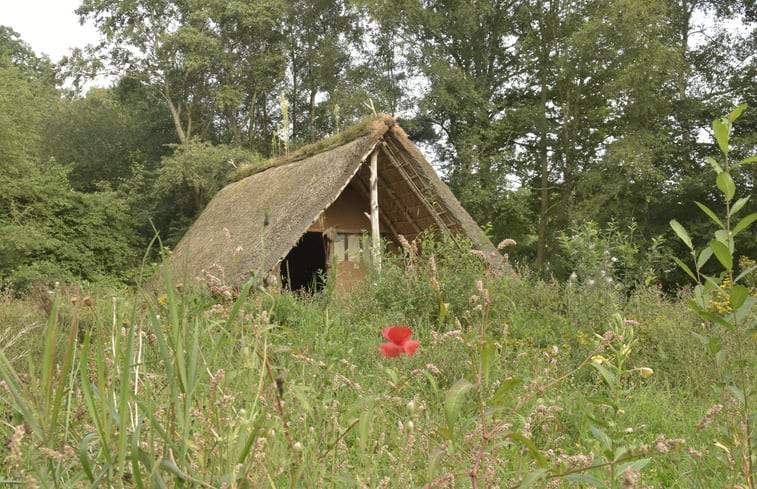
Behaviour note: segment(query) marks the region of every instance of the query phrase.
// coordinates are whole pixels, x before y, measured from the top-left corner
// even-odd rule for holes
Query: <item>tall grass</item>
[[[7,294],[0,357],[2,435],[7,441],[0,457],[0,483],[49,487],[383,487],[710,487],[731,474],[710,444],[717,427],[708,411],[717,402],[705,385],[714,379],[708,352],[692,337],[701,325],[684,304],[647,287],[631,291],[610,286],[545,281],[522,270],[494,269],[460,243],[447,241],[409,244],[399,256],[384,259],[383,272],[350,294],[301,296],[258,289],[249,284],[229,297],[214,284],[197,288],[176,285],[166,276],[160,292],[90,293],[89,297],[58,288],[44,326]],[[380,357],[381,328],[399,324],[410,326],[422,347],[412,356]],[[655,371],[650,378],[638,374],[643,367]],[[591,362],[601,355],[610,363]]]
[[[547,282],[525,274],[492,270],[474,254],[444,242],[386,262],[381,277],[349,295],[299,297],[288,293],[275,294],[246,287],[229,302],[208,290],[177,287],[168,276],[161,293],[81,296],[58,290],[45,327],[24,328],[29,318],[20,313],[7,319],[19,332],[3,345],[0,360],[3,423],[0,429],[8,442],[1,458],[0,479],[7,484],[70,487],[515,487],[573,486],[620,487],[634,477],[638,487],[706,486],[725,474],[708,452],[696,464],[672,439],[705,440],[713,426],[696,427],[712,403],[707,389],[693,389],[707,374],[706,355],[688,335],[698,325],[683,305],[647,288],[634,292]],[[594,336],[607,331],[616,313],[636,320],[637,345],[623,368],[651,367],[655,374],[647,380],[637,375],[622,378],[623,407],[606,408],[585,399],[606,397],[603,376],[588,366],[593,355],[610,345]],[[377,355],[381,328],[394,324],[409,324],[422,346],[414,356],[389,359]],[[22,350],[29,352],[29,362],[19,360]]]

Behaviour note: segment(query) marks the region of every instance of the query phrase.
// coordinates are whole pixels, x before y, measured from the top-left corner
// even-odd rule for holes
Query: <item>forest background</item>
[[[519,244],[508,249],[511,260],[531,265],[535,271],[564,279],[575,272],[580,280],[593,280],[607,258],[589,245],[601,240],[619,261],[612,275],[630,285],[660,283],[669,287],[686,280],[667,257],[686,253],[669,235],[668,221],[675,218],[697,236],[712,231],[692,201],[720,209],[704,156],[717,154],[709,123],[741,102],[757,107],[757,11],[753,2],[725,0],[436,1],[254,0],[83,0],[77,13],[101,31],[101,44],[72,52],[58,64],[36,54],[11,28],[0,27],[0,281],[20,291],[40,282],[81,280],[131,281],[151,238],[159,231],[165,246],[173,246],[237,165],[280,155],[290,148],[328,136],[374,111],[392,114],[432,160],[459,200],[495,241],[512,237]],[[731,139],[733,159],[753,154],[757,145],[757,110],[745,111]],[[746,195],[754,194],[755,165],[745,165],[732,175]],[[757,255],[757,240],[751,231],[737,237],[739,251],[748,257]],[[110,87],[85,90],[87,82],[100,75],[114,81]]]

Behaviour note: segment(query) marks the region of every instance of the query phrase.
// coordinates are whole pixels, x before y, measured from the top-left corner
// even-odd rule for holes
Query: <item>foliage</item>
[[[0,154],[14,162],[28,154],[66,166],[73,189],[92,193],[106,188],[121,191],[143,248],[152,236],[150,218],[173,244],[207,199],[188,188],[189,197],[171,201],[171,193],[153,197],[161,161],[174,143],[193,145],[195,135],[207,143],[243,148],[266,157],[277,154],[286,105],[291,123],[291,149],[324,137],[376,110],[393,114],[434,163],[464,206],[497,240],[512,236],[519,244],[509,251],[514,261],[538,264],[539,273],[561,273],[566,259],[558,238],[578,222],[634,223],[637,249],[656,249],[671,217],[698,234],[708,224],[682,203],[695,200],[712,207],[715,196],[702,183],[707,167],[698,163],[712,148],[700,138],[711,118],[735,101],[753,98],[753,15],[745,2],[589,0],[574,2],[479,1],[475,3],[413,0],[364,2],[257,0],[253,1],[85,0],[77,11],[82,20],[92,20],[102,35],[101,44],[74,54],[57,67],[38,57],[7,27],[0,33],[0,52],[4,62],[2,98],[12,101],[0,117]],[[98,73],[115,77],[115,86],[83,95],[68,89],[55,90],[56,76],[79,87],[80,77]],[[734,153],[754,149],[754,117],[746,113],[733,138]],[[747,192],[754,189],[754,169],[745,166],[732,177]],[[676,271],[655,277],[668,290],[680,283],[683,275]],[[740,237],[739,248],[753,255],[755,246]],[[703,14],[710,20],[702,32],[696,21]]]
[[[722,164],[713,158],[707,158],[716,174],[715,184],[725,202],[725,214],[722,219],[709,207],[699,202],[695,203],[719,228],[704,248],[698,253],[687,230],[676,219],[670,222],[672,229],[690,250],[694,265],[693,269],[681,259],[675,258],[676,262],[697,284],[694,290],[694,299],[689,301],[690,308],[705,322],[706,330],[696,335],[714,357],[714,364],[721,378],[716,385],[720,388],[722,402],[708,412],[701,425],[710,424],[724,405],[728,414],[716,421],[721,429],[721,435],[714,442],[724,453],[718,453],[718,459],[731,470],[730,484],[755,488],[754,458],[757,439],[754,423],[755,418],[754,405],[755,397],[753,373],[749,367],[750,349],[757,331],[757,322],[753,309],[757,301],[757,290],[741,283],[755,270],[754,265],[737,275],[734,258],[736,251],[734,239],[739,233],[747,232],[757,218],[757,213],[748,214],[737,221],[736,215],[749,204],[750,195],[736,199],[737,188],[732,175],[741,166],[757,162],[757,156],[748,157],[734,164],[729,159],[729,142],[733,124],[748,106],[737,106],[728,116],[713,120],[713,132],[723,156]],[[723,270],[718,277],[703,272],[704,265],[714,256]]]
[[[665,256],[664,239],[660,237],[653,238],[650,249],[642,249],[637,234],[637,224],[632,221],[624,231],[617,223],[611,220],[606,229],[600,229],[595,222],[575,223],[569,232],[562,232],[558,239],[563,254],[571,272],[567,279],[591,284],[603,282],[629,288],[642,285],[648,286],[656,283],[666,261]]]
[[[153,202],[155,209],[153,215],[159,230],[165,233],[166,243],[171,245],[175,244],[187,228],[210,201],[213,196],[227,183],[227,175],[237,167],[256,163],[261,159],[257,154],[239,147],[212,144],[198,140],[194,140],[189,143],[175,146],[173,153],[162,160],[153,189],[156,198]]]
[[[128,182],[138,164],[154,169],[161,158],[169,152],[168,143],[174,143],[169,120],[146,99],[144,91],[122,82],[118,87],[107,89],[90,89],[84,98],[62,99],[50,108],[43,121],[42,152],[45,159],[51,158],[69,170],[69,180],[76,191],[95,192],[103,187],[118,190],[128,191]]]
[[[120,196],[110,191],[87,194],[72,190],[66,171],[53,162],[42,160],[42,127],[45,111],[55,94],[42,78],[31,78],[23,75],[23,69],[0,61],[0,77],[5,82],[0,93],[0,149],[3,170],[0,176],[0,231],[3,237],[0,247],[0,283],[22,290],[38,282],[102,279],[107,275],[118,276],[135,264],[131,246],[136,242],[128,210]]]
[[[66,172],[53,166],[43,173],[32,166],[23,180],[10,186],[4,186],[0,207],[6,217],[0,218],[0,230],[4,237],[0,252],[0,280],[22,290],[38,282],[45,282],[104,279],[108,276],[114,278],[135,264],[132,248],[135,239],[124,203],[115,192],[100,192],[93,194],[83,194],[70,189]]]
[[[0,375],[7,393],[0,410],[9,421],[0,430],[11,441],[0,468],[3,482],[65,485],[79,481],[117,487],[205,485],[274,486],[394,487],[483,486],[529,487],[542,480],[616,488],[635,478],[638,484],[673,487],[681,472],[693,470],[678,449],[677,435],[697,424],[696,405],[705,411],[708,397],[689,388],[700,381],[701,356],[689,346],[689,367],[661,356],[664,332],[679,339],[695,326],[680,305],[667,303],[651,292],[635,301],[604,305],[601,315],[566,297],[563,285],[490,268],[461,242],[428,240],[406,245],[404,258],[395,263],[387,258],[380,279],[351,295],[298,296],[245,286],[241,291],[214,280],[198,287],[175,286],[169,278],[157,294],[54,289],[50,304],[47,325],[21,332],[1,348]],[[408,323],[419,346],[412,356],[381,357],[382,329]],[[8,295],[4,323],[29,322],[28,307],[16,308]],[[586,304],[608,300],[602,291],[573,284],[583,289]],[[715,466],[701,485],[720,480],[726,472]],[[661,411],[685,414],[685,419],[660,415]],[[640,322],[623,322],[619,309]],[[607,362],[588,366],[600,354]],[[659,323],[659,315],[672,318],[670,323]]]

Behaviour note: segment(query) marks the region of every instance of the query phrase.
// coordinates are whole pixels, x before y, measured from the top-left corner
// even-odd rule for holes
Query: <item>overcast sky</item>
[[[80,25],[74,10],[79,7],[81,0],[0,0],[0,24],[10,27],[20,34],[21,39],[30,45],[37,55],[46,54],[55,62],[59,61],[61,57],[69,53],[70,49],[96,43],[98,39],[98,34],[92,25]]]

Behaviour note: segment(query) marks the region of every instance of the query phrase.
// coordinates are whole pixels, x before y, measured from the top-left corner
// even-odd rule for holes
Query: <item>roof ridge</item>
[[[303,146],[285,156],[272,157],[262,162],[242,164],[227,175],[227,183],[232,183],[263,171],[307,158],[333,149],[353,141],[360,137],[375,133],[377,137],[394,127],[396,123],[395,119],[388,115],[381,113],[376,115],[367,117],[345,129],[333,135]]]

